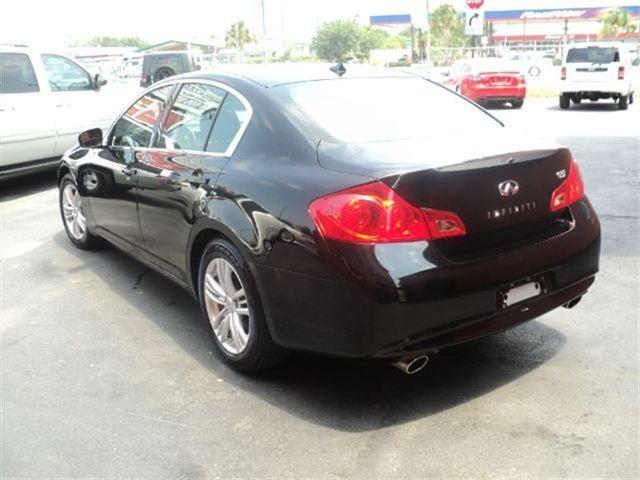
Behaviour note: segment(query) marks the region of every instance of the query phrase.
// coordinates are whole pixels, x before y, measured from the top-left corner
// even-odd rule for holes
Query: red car
[[[510,103],[513,108],[521,108],[526,95],[526,81],[524,76],[515,68],[507,63],[497,63],[485,59],[481,61],[460,61],[447,76],[443,83],[466,97],[480,104],[485,105],[492,103]]]

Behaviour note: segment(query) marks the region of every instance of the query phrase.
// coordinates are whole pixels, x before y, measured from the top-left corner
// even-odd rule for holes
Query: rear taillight
[[[623,66],[619,66],[618,71],[618,80],[623,80],[625,75],[625,67]]]
[[[553,212],[560,210],[567,207],[580,199],[584,196],[584,186],[579,167],[576,161],[571,159],[568,176],[564,182],[559,187],[555,189],[552,195],[550,205],[550,210]]]
[[[456,214],[444,211],[418,208],[410,204],[384,183],[379,181],[362,185],[314,200],[309,206],[309,212],[322,236],[326,238],[352,243],[367,244],[405,242],[434,239],[463,235],[467,233],[464,224]]]
[[[566,67],[562,67],[561,70],[561,80],[566,80],[567,76],[567,69]]]

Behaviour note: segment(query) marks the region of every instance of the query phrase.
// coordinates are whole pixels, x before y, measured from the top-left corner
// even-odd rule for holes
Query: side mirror
[[[96,73],[93,79],[93,85],[95,90],[98,90],[107,83],[107,81],[101,74],[97,73]]]
[[[103,141],[103,136],[101,128],[93,128],[83,132],[78,136],[78,140],[81,147],[89,148],[98,147],[102,145]]]

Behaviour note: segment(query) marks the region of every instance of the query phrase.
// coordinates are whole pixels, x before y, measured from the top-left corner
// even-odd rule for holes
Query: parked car
[[[202,63],[202,54],[195,51],[177,51],[173,52],[166,52],[148,53],[143,56],[142,74],[140,85],[143,87],[147,87],[152,84],[178,74],[200,70]]]
[[[150,87],[116,119],[104,138],[98,128],[80,134],[80,145],[67,152],[59,170],[61,219],[70,241],[80,249],[90,249],[105,239],[187,289],[200,303],[203,318],[222,357],[236,369],[254,371],[274,365],[285,357],[287,350],[302,350],[354,358],[377,358],[391,362],[409,374],[415,372],[439,349],[510,328],[562,305],[572,308],[593,284],[599,261],[600,229],[596,214],[586,196],[578,165],[567,148],[515,135],[488,113],[433,82],[405,73],[348,67],[341,78],[324,66],[263,66],[176,76]],[[371,101],[391,93],[394,101]]]
[[[504,59],[506,64],[513,63],[513,65],[518,71],[523,72],[532,77],[537,77],[545,70],[552,66],[553,58],[555,55],[555,51],[526,51],[522,52],[514,52],[510,54]]]
[[[69,57],[59,53],[37,50],[24,46],[0,45],[0,179],[57,165],[62,154],[77,141],[78,133],[92,126],[107,127],[115,114],[113,97],[101,87],[107,82],[100,74],[93,75]]]
[[[445,71],[445,79],[442,83],[464,96],[482,105],[510,103],[513,108],[522,108],[526,94],[526,83],[525,76],[513,65],[499,60],[489,59],[478,59],[474,60],[467,60],[458,62],[451,71]]]
[[[578,104],[584,99],[595,102],[601,99],[611,99],[617,102],[619,110],[625,110],[634,100],[634,81],[632,73],[632,57],[623,42],[603,42],[602,43],[578,44],[568,47],[566,53],[561,70],[560,92],[559,103],[561,109],[568,109],[571,102]]]

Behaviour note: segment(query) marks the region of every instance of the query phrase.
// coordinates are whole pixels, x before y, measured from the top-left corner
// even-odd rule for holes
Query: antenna
[[[347,70],[342,62],[338,62],[337,64],[330,67],[330,71],[331,71],[341,77],[345,74]]]

